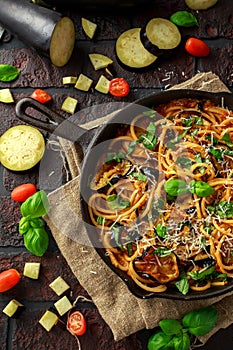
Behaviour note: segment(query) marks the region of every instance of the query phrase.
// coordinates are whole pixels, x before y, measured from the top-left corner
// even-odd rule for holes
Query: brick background
[[[60,110],[61,104],[68,95],[78,99],[78,111],[93,105],[120,101],[116,98],[99,93],[92,88],[90,92],[86,93],[62,84],[62,77],[82,73],[90,77],[96,82],[102,73],[94,70],[88,58],[88,53],[96,52],[105,54],[113,59],[115,75],[124,77],[130,83],[131,93],[119,102],[130,102],[189,79],[198,72],[211,71],[219,75],[223,82],[233,91],[233,0],[219,0],[216,6],[206,11],[193,11],[199,22],[199,27],[181,29],[182,42],[178,50],[166,59],[158,59],[155,65],[142,72],[134,72],[122,66],[118,61],[115,54],[115,43],[118,36],[125,30],[135,27],[143,27],[153,17],[169,18],[171,14],[179,10],[189,10],[183,0],[159,0],[151,7],[138,11],[102,14],[100,9],[99,14],[84,11],[77,12],[73,9],[60,9],[74,20],[76,31],[76,40],[75,49],[70,61],[65,67],[59,68],[52,65],[49,59],[41,55],[17,38],[13,38],[9,43],[0,43],[0,64],[11,64],[21,70],[19,78],[10,83],[0,83],[0,88],[10,87],[16,102],[28,95],[36,88],[43,88],[52,94],[53,100],[48,106],[68,118],[69,114]],[[22,236],[18,234],[18,224],[20,217],[19,204],[10,200],[10,191],[20,183],[33,182],[39,188],[42,183],[46,190],[50,191],[58,187],[65,178],[60,157],[57,155],[55,164],[49,161],[54,158],[55,152],[50,150],[46,152],[45,166],[47,170],[38,180],[39,165],[24,173],[15,173],[1,167],[0,204],[1,215],[0,230],[0,271],[13,267],[18,269],[21,274],[26,261],[41,261],[41,273],[38,281],[32,281],[24,276],[14,289],[0,295],[0,310],[14,297],[23,302],[26,308],[18,320],[9,319],[0,311],[0,350],[43,349],[70,350],[77,349],[76,341],[69,333],[56,327],[48,334],[37,322],[48,307],[52,306],[57,297],[47,285],[60,274],[72,286],[68,294],[72,302],[77,295],[89,296],[73,275],[51,236],[48,252],[41,258],[33,256],[24,248]],[[85,303],[82,307],[88,323],[87,333],[80,339],[82,350],[146,350],[148,337],[154,330],[148,331],[144,330],[119,342],[114,341],[110,330],[99,314],[94,305]],[[193,58],[184,51],[184,42],[190,35],[204,39],[212,49],[208,58]],[[15,104],[7,105],[0,103],[0,135],[10,127],[22,123],[15,117]],[[233,327],[216,335],[201,349],[206,350],[218,349],[227,350],[231,348]],[[94,40],[88,40],[81,28],[81,19],[82,15],[96,23],[98,27]],[[80,112],[78,116],[80,123],[92,120],[95,116]],[[59,169],[58,176],[47,176],[54,170]],[[106,105],[98,110],[100,115],[106,111]],[[222,335],[225,344],[220,340]]]

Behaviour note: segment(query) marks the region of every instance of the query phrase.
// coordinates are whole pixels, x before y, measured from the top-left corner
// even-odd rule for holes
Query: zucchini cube
[[[78,100],[69,96],[63,101],[61,108],[62,110],[68,112],[66,113],[74,114],[76,107],[78,103]]]
[[[40,324],[49,332],[58,321],[59,320],[58,316],[54,313],[48,310],[43,314],[43,315],[39,321]]]
[[[3,310],[3,314],[4,312],[8,317],[12,317],[16,315],[15,314],[19,311],[20,308],[22,310],[24,307],[24,305],[17,301],[18,300],[12,299],[5,307]]]
[[[93,82],[94,81],[85,75],[84,74],[80,74],[74,87],[79,90],[87,92],[90,88]]]
[[[109,90],[109,86],[110,82],[104,75],[101,75],[95,87],[95,90],[104,94],[108,94]]]
[[[49,287],[59,296],[60,296],[70,288],[70,287],[64,280],[60,275],[59,277],[57,277],[54,281],[49,284]]]
[[[40,268],[40,263],[34,262],[26,262],[24,268],[23,275],[29,278],[33,279],[37,279],[39,278]]]
[[[70,310],[71,310],[72,306],[72,305],[68,298],[66,297],[68,296],[65,296],[63,297],[56,302],[55,301],[54,305],[56,308],[59,314],[62,316]]]

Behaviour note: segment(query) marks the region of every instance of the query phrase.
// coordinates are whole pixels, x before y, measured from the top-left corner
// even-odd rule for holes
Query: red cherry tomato
[[[129,94],[130,88],[128,82],[123,78],[115,78],[110,81],[109,89],[109,93],[113,95],[114,96],[119,97],[123,97]]]
[[[79,336],[83,335],[86,331],[86,321],[82,313],[78,311],[74,311],[69,315],[68,322],[67,326],[70,332],[75,335]]]
[[[23,184],[16,187],[15,187],[11,193],[11,196],[12,200],[19,202],[23,202],[28,198],[35,193],[36,193],[37,190],[35,185],[30,183],[26,183],[28,184]]]
[[[52,96],[47,92],[41,89],[37,89],[29,96],[32,98],[36,100],[41,103],[45,103],[51,100],[52,100]]]
[[[9,290],[15,286],[20,280],[20,276],[19,272],[15,269],[8,269],[10,270],[6,270],[0,273],[0,292],[4,292]]]
[[[208,45],[203,41],[199,39],[195,38],[189,38],[186,42],[185,47],[186,51],[190,54],[197,57],[204,57],[209,55],[210,53],[210,49]]]

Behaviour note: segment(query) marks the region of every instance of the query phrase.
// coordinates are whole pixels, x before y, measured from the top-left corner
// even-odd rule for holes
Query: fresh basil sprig
[[[195,16],[191,13],[187,11],[177,11],[170,16],[170,21],[177,25],[178,26],[187,27],[198,26],[198,22]]]
[[[13,66],[5,64],[0,64],[0,81],[5,82],[9,82],[14,80],[19,76],[20,72],[21,71],[17,69]]]
[[[183,194],[187,193],[188,191],[201,197],[205,197],[211,195],[215,192],[215,189],[207,183],[202,181],[198,181],[192,180],[188,185],[184,180],[176,179],[170,179],[165,183],[164,187],[167,194],[173,197],[176,197]]]
[[[33,254],[37,256],[42,256],[48,248],[49,240],[48,235],[44,227],[44,221],[40,218],[47,213],[49,207],[49,203],[48,198],[45,192],[42,190],[37,192],[31,196],[24,202],[22,204],[20,208],[22,215],[22,217],[19,223],[19,233],[24,235],[24,244],[27,249]]]
[[[148,341],[148,350],[166,350],[170,349],[179,350],[190,350],[190,335],[202,336],[208,333],[212,330],[216,323],[217,319],[217,312],[215,308],[209,305],[208,307],[196,310],[191,311],[184,316],[181,321],[170,319],[165,319],[160,321],[159,325],[161,329],[150,337]]]

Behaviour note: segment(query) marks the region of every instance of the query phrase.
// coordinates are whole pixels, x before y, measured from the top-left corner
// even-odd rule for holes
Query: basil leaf
[[[190,168],[193,163],[191,159],[187,157],[178,157],[175,163],[181,166],[182,166],[187,169],[191,169]]]
[[[184,295],[186,295],[188,293],[189,289],[189,284],[188,279],[185,273],[181,273],[180,278],[180,280],[176,282],[175,283],[176,286],[179,291]]]
[[[221,202],[220,202],[215,206],[207,206],[207,208],[208,212],[212,215],[217,215],[222,219],[230,218],[233,217],[233,202],[223,201]]]
[[[123,160],[121,159],[125,159],[125,156],[123,152],[120,152],[116,153],[108,153],[107,156],[106,163],[110,163],[114,160],[119,163]]]
[[[179,333],[182,329],[183,328],[180,322],[176,320],[170,319],[164,319],[159,322],[159,325],[164,333],[167,335],[175,335]]]
[[[172,251],[161,247],[160,249],[160,247],[155,249],[154,250],[151,254],[153,255],[157,255],[161,257],[165,257],[171,254]]]
[[[45,192],[45,191],[42,190],[37,192],[31,196],[24,202],[22,204],[20,208],[21,213],[24,217],[35,218],[41,217],[47,213],[49,207],[49,203],[48,198]]]
[[[156,111],[152,109],[150,110],[144,111],[142,114],[151,118],[154,118],[156,114]]]
[[[23,217],[20,219],[19,226],[19,233],[22,234],[26,233],[29,229],[30,228],[29,219],[27,217]]]
[[[98,225],[102,225],[104,222],[105,220],[106,219],[101,216],[98,216],[97,219],[97,223]]]
[[[211,135],[207,135],[205,138],[206,140],[211,141],[211,142],[213,145],[217,145],[219,141],[217,141],[219,140]]]
[[[129,145],[127,155],[131,154],[135,149],[136,144],[140,143],[139,142],[139,140],[135,140],[129,143]]]
[[[222,140],[226,142],[224,143],[226,143],[228,147],[233,147],[233,143],[232,142],[229,134],[227,133],[223,136]]]
[[[139,136],[139,141],[147,148],[151,150],[153,150],[157,142],[157,137],[155,136],[155,132],[156,128],[153,122],[150,122],[150,123],[146,130],[147,130],[147,133],[144,133]]]
[[[182,332],[181,335],[176,335],[173,339],[173,344],[174,350],[189,350],[190,348],[190,339],[189,335],[185,332]]]
[[[48,235],[44,228],[40,227],[41,228],[30,228],[24,235],[24,244],[27,249],[33,254],[37,256],[43,256],[46,251],[48,247],[49,241]]]
[[[17,69],[13,66],[5,64],[0,64],[0,81],[4,82],[8,82],[12,81],[18,77],[20,73],[20,70]]]
[[[111,210],[118,209],[125,209],[125,208],[130,206],[130,201],[126,199],[116,195],[115,193],[114,195],[110,195],[107,197],[107,201],[109,206]]]
[[[167,232],[167,227],[161,224],[158,224],[156,227],[156,232],[159,237],[164,238],[166,236]]]
[[[210,153],[217,159],[215,160],[222,161],[223,159],[223,154],[222,150],[217,148],[211,147],[209,149],[209,153]]]
[[[148,350],[160,350],[164,348],[172,339],[172,336],[170,335],[166,335],[163,331],[159,331],[157,332],[151,336],[150,337],[148,341]]]
[[[189,185],[191,193],[195,194],[201,197],[205,197],[211,195],[215,192],[215,189],[207,183],[202,181],[198,181],[192,180]]]
[[[170,21],[177,25],[178,26],[187,27],[198,26],[198,22],[195,16],[191,13],[187,11],[178,11],[176,12],[170,16]]]
[[[171,179],[167,181],[164,186],[166,193],[173,197],[178,197],[176,196],[180,195],[184,194],[188,192],[188,186],[185,181],[177,179]]]
[[[137,172],[133,172],[132,175],[134,177],[140,181],[142,182],[146,182],[147,180],[147,176],[143,174],[138,172],[137,174]]]
[[[205,278],[213,273],[215,269],[215,266],[211,266],[213,267],[206,268],[204,269],[191,272],[188,272],[188,274],[193,280],[198,281],[205,279]]]
[[[190,333],[196,336],[202,336],[206,334],[212,330],[216,323],[217,319],[217,312],[215,308],[211,306],[205,308],[197,310],[192,311],[185,315],[182,320],[183,325],[188,328],[189,333]]]

